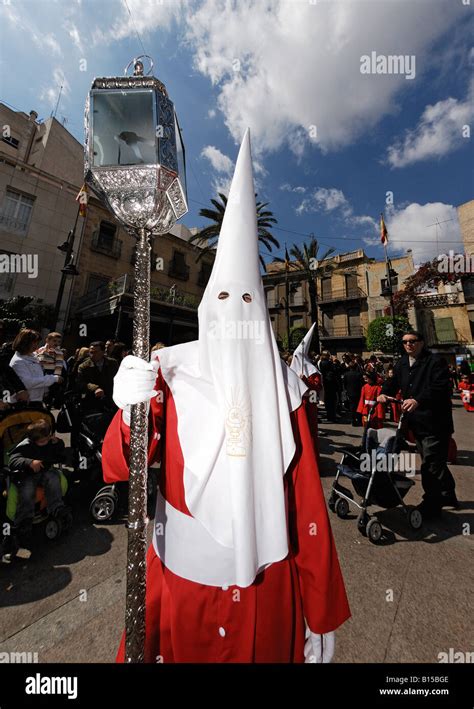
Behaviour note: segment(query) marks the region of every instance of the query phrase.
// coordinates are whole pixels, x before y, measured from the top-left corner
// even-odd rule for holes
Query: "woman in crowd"
[[[44,374],[42,365],[34,353],[39,347],[41,340],[41,336],[37,331],[25,328],[20,330],[13,343],[14,354],[9,364],[23,382],[25,388],[28,393],[30,402],[43,402],[44,397],[50,386],[56,383],[62,383],[63,379],[61,376],[53,374]]]

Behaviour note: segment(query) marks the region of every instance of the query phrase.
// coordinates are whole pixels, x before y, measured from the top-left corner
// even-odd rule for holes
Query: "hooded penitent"
[[[318,368],[311,361],[309,357],[309,353],[313,336],[313,333],[316,323],[314,323],[309,330],[294,352],[292,357],[292,361],[290,367],[298,376],[301,375],[308,377],[316,373],[320,373]]]
[[[264,567],[284,558],[288,552],[286,509],[283,477],[295,453],[290,413],[300,405],[305,386],[281,361],[271,326],[259,265],[256,208],[251,162],[250,137],[248,129],[240,149],[220,234],[214,266],[199,308],[199,341],[163,349],[158,354],[163,376],[172,393],[178,415],[178,433],[184,460],[184,483],[186,504],[194,520],[185,520],[187,535],[194,540],[202,536],[202,546],[209,545],[209,563],[180,562],[179,572],[192,580],[211,585],[234,584],[248,587]],[[179,545],[171,536],[161,541],[157,552],[170,558],[170,544]],[[174,511],[167,509],[168,519],[174,518]],[[182,569],[187,565],[190,570],[187,575]]]

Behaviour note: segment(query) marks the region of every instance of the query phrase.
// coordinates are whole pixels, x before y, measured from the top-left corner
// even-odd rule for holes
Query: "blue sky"
[[[472,6],[463,0],[151,0],[8,0],[0,6],[1,36],[1,100],[27,113],[34,108],[44,120],[54,111],[61,82],[64,86],[57,116],[81,143],[84,101],[94,76],[121,75],[126,64],[145,49],[155,60],[155,75],[165,83],[182,124],[187,156],[187,180],[190,211],[182,221],[190,227],[206,224],[198,213],[220,189],[227,189],[244,128],[250,125],[258,196],[268,202],[279,222],[274,232],[283,250],[314,232],[323,250],[331,245],[339,253],[363,247],[370,256],[383,257],[378,235],[379,211],[385,210],[392,256],[412,248],[416,263],[460,246],[455,206],[474,198],[472,141],[469,135],[473,102]],[[361,72],[365,56],[370,58],[369,74]],[[393,192],[393,204],[386,204],[386,192]],[[390,57],[402,57],[404,61],[392,63]]]

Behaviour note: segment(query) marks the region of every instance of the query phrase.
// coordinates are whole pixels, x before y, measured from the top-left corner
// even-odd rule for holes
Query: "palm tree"
[[[318,314],[318,304],[317,279],[332,267],[328,264],[323,263],[335,252],[335,248],[329,247],[322,256],[318,257],[319,251],[319,245],[317,239],[311,233],[309,242],[299,246],[295,244],[289,249],[289,255],[294,258],[289,263],[289,270],[301,272],[303,276],[308,282],[308,286],[310,301],[311,322],[316,323],[313,339],[314,344],[314,348],[318,354],[320,349]],[[275,258],[275,261],[283,262],[282,258]]]
[[[217,244],[227,203],[228,199],[226,195],[222,193],[218,193],[220,200],[214,199],[210,200],[216,209],[204,208],[200,210],[199,214],[213,222],[195,235],[190,239],[190,243],[196,242],[198,245],[207,244],[200,251],[196,260],[199,261],[205,254],[214,250]],[[266,210],[268,203],[257,202],[256,206],[257,218],[258,237],[259,243],[265,247],[270,253],[273,246],[280,248],[278,240],[271,234],[269,230],[273,225],[277,224],[277,220],[271,211]],[[266,271],[266,266],[261,254],[260,256],[260,263]]]

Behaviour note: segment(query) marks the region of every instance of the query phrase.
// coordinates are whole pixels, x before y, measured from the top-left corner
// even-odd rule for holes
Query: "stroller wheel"
[[[358,518],[357,522],[357,526],[359,531],[363,536],[367,536],[366,529],[368,523],[370,519],[370,518],[366,511],[363,511]]]
[[[418,530],[422,527],[423,523],[423,518],[420,510],[416,508],[412,508],[409,512],[408,517],[408,521],[413,530]]]
[[[368,523],[366,527],[366,533],[368,537],[372,543],[377,543],[381,539],[383,531],[382,527],[380,523],[377,519],[371,519]]]
[[[44,533],[47,539],[52,540],[56,539],[60,535],[62,527],[59,519],[51,518],[46,522]]]
[[[349,510],[349,503],[344,498],[340,498],[336,501],[335,506],[335,511],[339,518],[343,519],[348,516]]]
[[[90,506],[90,512],[93,518],[97,522],[105,522],[111,520],[116,508],[116,499],[114,495],[109,493],[101,493],[94,498]]]
[[[329,497],[328,498],[328,505],[329,509],[333,512],[335,512],[335,507],[337,500],[336,495],[335,497],[334,491],[331,491],[331,493]]]

